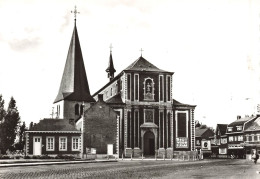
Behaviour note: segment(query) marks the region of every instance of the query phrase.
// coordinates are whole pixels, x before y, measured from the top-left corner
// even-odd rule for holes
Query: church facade
[[[194,150],[194,139],[195,135],[194,126],[194,112],[195,106],[184,104],[172,99],[172,78],[174,73],[162,70],[151,63],[141,56],[115,77],[114,76],[114,69],[112,55],[110,51],[109,65],[107,70],[109,82],[92,96],[96,99],[99,94],[103,94],[105,102],[111,106],[118,113],[119,117],[118,136],[119,134],[119,151],[126,156],[155,155],[162,156],[164,155],[168,157],[172,156],[174,151],[189,151]]]

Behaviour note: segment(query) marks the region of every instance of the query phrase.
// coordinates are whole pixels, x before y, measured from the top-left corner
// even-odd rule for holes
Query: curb
[[[15,167],[26,166],[30,166],[47,165],[55,165],[72,164],[89,163],[96,163],[113,162],[117,162],[117,160],[92,160],[90,161],[68,161],[48,162],[44,162],[28,163],[16,163],[4,164],[0,164],[0,168],[5,167]]]

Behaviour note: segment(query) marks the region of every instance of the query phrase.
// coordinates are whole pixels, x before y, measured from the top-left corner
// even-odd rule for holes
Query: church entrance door
[[[144,134],[144,155],[154,155],[155,153],[155,137],[153,133],[154,132],[148,131]]]

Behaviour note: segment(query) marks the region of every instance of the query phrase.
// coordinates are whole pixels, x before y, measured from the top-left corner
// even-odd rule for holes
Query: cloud
[[[10,41],[9,42],[9,46],[10,46],[12,50],[17,51],[24,51],[29,49],[36,48],[41,44],[41,38],[37,37],[36,37],[29,39],[30,38],[18,39],[14,39]]]
[[[64,32],[62,31],[69,25],[72,18],[71,17],[71,13],[69,12],[68,11],[64,17],[63,15],[63,23],[62,23],[60,28],[60,32]]]

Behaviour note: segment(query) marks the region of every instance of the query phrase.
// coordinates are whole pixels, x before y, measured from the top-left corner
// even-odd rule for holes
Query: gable
[[[100,118],[104,119],[111,118],[111,117],[116,119],[117,118],[117,114],[109,105],[102,101],[99,101],[97,102],[93,105],[85,112],[84,117],[88,119],[91,118],[96,118],[100,119]]]

